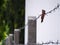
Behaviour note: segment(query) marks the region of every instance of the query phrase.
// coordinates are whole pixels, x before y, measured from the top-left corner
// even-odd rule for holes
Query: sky
[[[44,19],[43,23],[41,23],[41,18],[40,18],[35,22],[37,22],[36,26],[37,24],[37,28],[36,32],[37,32],[36,36],[37,40],[36,38],[37,41],[35,42],[40,43],[43,41],[44,42],[49,41],[53,41],[60,40],[60,6],[59,8],[51,13],[46,15]],[[46,12],[47,12],[51,10],[55,7],[56,7],[59,2],[60,5],[60,0],[26,0],[25,3],[25,24],[29,23],[28,22],[28,16],[35,16],[38,17],[41,13],[43,8]],[[28,41],[28,26],[26,26],[25,31],[25,45]]]

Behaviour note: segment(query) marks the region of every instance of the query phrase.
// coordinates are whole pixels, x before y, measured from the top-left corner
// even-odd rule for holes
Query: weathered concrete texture
[[[19,39],[20,29],[15,29],[14,32],[14,45],[17,44],[19,44]]]
[[[36,17],[29,17],[28,20],[28,45],[32,44],[33,45],[35,42],[36,44],[36,19],[35,21]]]
[[[9,36],[7,37],[5,41],[5,45],[13,45],[13,34],[9,34]]]

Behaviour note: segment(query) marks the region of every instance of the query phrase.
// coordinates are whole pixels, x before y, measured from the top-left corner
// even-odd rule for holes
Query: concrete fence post
[[[5,45],[13,45],[13,34],[9,34],[9,36],[7,37],[5,41]]]
[[[33,17],[29,16],[28,19],[28,45],[31,45],[36,44],[36,19],[35,21],[36,17]]]
[[[20,29],[15,29],[14,32],[14,45],[19,44],[19,41]]]

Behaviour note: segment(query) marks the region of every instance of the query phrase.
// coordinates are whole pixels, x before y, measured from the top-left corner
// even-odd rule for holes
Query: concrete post
[[[13,34],[9,34],[9,35],[6,39],[5,45],[13,45]]]
[[[28,17],[28,45],[31,45],[36,44],[36,19],[35,21],[36,17]]]
[[[7,37],[4,43],[6,44],[4,45],[9,45],[9,37]]]
[[[19,39],[20,33],[20,29],[15,29],[14,32],[14,45],[17,44],[19,44]]]

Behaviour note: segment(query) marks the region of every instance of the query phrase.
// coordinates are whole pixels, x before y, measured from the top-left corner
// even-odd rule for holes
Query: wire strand
[[[46,15],[53,12],[54,11],[59,8],[60,4],[59,3],[56,7],[49,11],[44,15]],[[26,25],[20,28],[20,30],[24,29],[28,24],[28,22]],[[35,19],[35,20],[40,19],[38,18],[42,15],[41,14]]]

